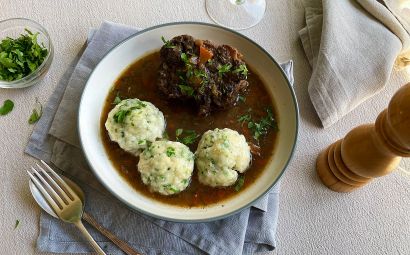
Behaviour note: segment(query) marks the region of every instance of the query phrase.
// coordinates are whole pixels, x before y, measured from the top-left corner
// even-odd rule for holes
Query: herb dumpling
[[[138,165],[138,171],[140,172],[143,183],[149,186],[150,190],[165,195],[171,195],[176,194],[186,189],[190,182],[192,173],[194,168],[194,155],[187,146],[182,143],[162,140],[153,142],[151,145],[140,154],[140,159]]]
[[[162,112],[155,106],[151,103],[137,99],[125,99],[116,105],[109,113],[105,125],[111,140],[118,143],[121,148],[130,153],[137,156],[147,147],[147,145],[153,142],[158,138],[162,138],[166,125],[165,119]]]
[[[251,152],[244,136],[233,130],[226,128],[224,129],[216,129],[205,132],[199,142],[196,153],[196,164],[198,171],[198,179],[202,184],[214,187],[230,186],[236,182],[238,177],[238,172],[241,173],[245,172],[249,166],[251,161]]]

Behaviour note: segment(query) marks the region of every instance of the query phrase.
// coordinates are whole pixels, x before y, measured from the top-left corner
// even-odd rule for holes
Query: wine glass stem
[[[244,4],[246,1],[247,0],[231,0],[232,3],[238,5]]]
[[[239,30],[246,29],[252,27],[260,22],[264,15],[266,8],[266,0],[206,0],[205,5],[206,5],[206,9],[209,15],[217,24],[233,29]]]

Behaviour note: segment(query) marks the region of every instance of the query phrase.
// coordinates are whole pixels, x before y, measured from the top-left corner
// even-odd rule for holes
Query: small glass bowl
[[[6,81],[0,80],[0,88],[22,88],[31,86],[36,84],[40,82],[48,71],[51,65],[54,55],[54,51],[51,39],[46,29],[41,25],[35,21],[29,19],[23,18],[13,18],[1,21],[0,22],[0,41],[7,37],[16,38],[25,33],[25,29],[29,29],[31,32],[36,33],[38,32],[39,34],[37,39],[39,44],[44,44],[48,51],[48,54],[41,65],[33,72],[26,76],[18,80],[10,81]]]

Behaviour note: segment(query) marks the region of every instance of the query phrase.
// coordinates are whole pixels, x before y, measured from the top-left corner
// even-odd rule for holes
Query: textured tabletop
[[[410,254],[410,159],[402,161],[400,168],[389,176],[378,179],[358,191],[348,194],[335,193],[325,188],[320,182],[315,172],[315,162],[317,154],[330,143],[342,137],[353,127],[360,124],[374,121],[378,113],[385,108],[391,97],[398,88],[410,80],[410,75],[405,73],[394,73],[385,89],[350,113],[342,120],[326,130],[320,127],[319,121],[309,100],[307,86],[311,71],[302,49],[298,36],[298,30],[303,27],[303,9],[299,0],[268,0],[268,7],[265,17],[257,27],[241,32],[260,44],[279,61],[293,59],[295,64],[295,89],[299,103],[301,124],[298,146],[293,160],[283,177],[280,205],[279,223],[277,236],[278,248],[273,254]],[[129,0],[103,1],[99,0],[77,1],[34,0],[0,0],[0,20],[13,17],[27,17],[38,21],[49,30],[55,46],[55,58],[49,73],[43,82],[34,87],[18,90],[0,90],[0,103],[9,98],[15,102],[15,107],[12,113],[0,119],[0,219],[1,233],[0,244],[1,254],[38,254],[35,250],[35,242],[38,232],[39,209],[30,195],[26,170],[35,160],[22,153],[33,128],[27,122],[36,98],[45,103],[70,62],[83,45],[90,27],[98,27],[102,20],[118,22],[142,28],[173,21],[196,21],[211,22],[205,11],[204,0]],[[20,226],[14,230],[16,219],[20,220]]]

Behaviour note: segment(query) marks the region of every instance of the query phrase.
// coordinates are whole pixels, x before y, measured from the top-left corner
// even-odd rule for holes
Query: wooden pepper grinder
[[[396,92],[389,104],[388,108],[379,114],[375,124],[368,124],[359,126],[350,131],[344,139],[338,141],[331,145],[318,156],[316,165],[318,175],[324,184],[333,191],[342,192],[349,192],[362,186],[368,183],[374,178],[386,175],[395,169],[399,164],[402,157],[410,157],[410,82]]]

